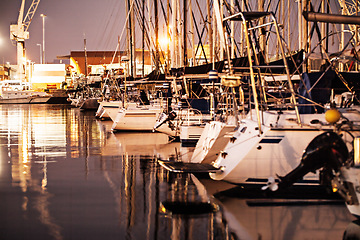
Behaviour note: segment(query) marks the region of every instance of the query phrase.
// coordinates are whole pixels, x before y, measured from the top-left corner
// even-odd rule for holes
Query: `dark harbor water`
[[[111,122],[96,120],[93,112],[82,112],[76,109],[60,105],[0,105],[0,239],[107,239],[295,239],[342,239],[344,232],[360,232],[360,228],[341,202],[322,204],[256,204],[259,200],[224,195],[216,198],[209,196],[206,192],[221,185],[206,179],[198,179],[191,175],[171,174],[161,167],[157,160],[173,158],[189,158],[192,148],[181,148],[179,143],[174,142],[170,143],[165,135],[153,133],[110,133]]]

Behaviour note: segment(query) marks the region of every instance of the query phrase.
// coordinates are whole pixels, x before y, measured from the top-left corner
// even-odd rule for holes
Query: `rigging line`
[[[141,12],[139,9],[141,7],[138,5],[133,9],[135,9],[135,13],[139,23],[143,21],[139,21],[142,20],[141,17],[140,11]],[[147,41],[148,45],[148,48],[152,50],[153,51],[154,51],[152,47],[150,46],[152,42],[153,46],[155,46],[155,43],[150,41],[149,38],[148,31],[145,32],[145,37]],[[153,53],[152,55],[154,61],[157,61],[156,57]],[[164,68],[163,64],[160,64],[161,69],[164,70]],[[146,27],[147,26],[144,26],[144,30]]]
[[[131,5],[125,21],[124,27],[123,28],[119,39],[117,45],[111,62],[112,65],[116,56],[117,50],[118,52],[119,45],[121,41],[124,31],[126,27],[126,22],[128,21],[131,11],[132,7],[133,9],[134,2],[134,0]]]
[[[144,27],[143,25],[145,32],[144,30],[145,34],[145,39],[148,49],[152,48],[151,47],[151,44],[149,38],[150,40],[149,34],[148,36],[149,27],[149,23],[150,22],[146,21]],[[146,9],[148,10],[147,6]]]
[[[147,42],[149,50],[150,51],[154,53],[155,43],[156,40],[152,40],[154,39],[152,38],[148,35],[148,31],[147,30],[145,34],[147,38]],[[146,25],[147,29],[151,29],[149,28],[152,27],[152,29],[156,29],[155,28],[153,24],[154,24],[152,21]],[[155,54],[152,54],[152,57],[155,62],[156,60]],[[162,64],[161,67],[163,67]]]
[[[107,20],[105,24],[105,27],[102,28],[102,34],[98,34],[96,42],[98,47],[99,46],[102,45],[100,41],[105,39],[101,37],[107,35],[109,35],[105,33],[107,32],[110,25],[111,19],[114,15],[114,11],[120,8],[114,7],[116,8],[112,8],[112,11],[110,15],[108,15],[104,14],[107,16]],[[101,26],[104,24],[100,24]]]
[[[149,52],[151,48],[152,50],[152,43],[151,39],[152,40],[151,36],[148,35],[148,33],[150,30],[150,29],[154,30],[156,28],[153,26],[153,22],[152,19],[152,18],[148,20],[150,21],[146,21],[146,26],[144,26],[148,28],[147,29],[146,35],[148,38],[148,42],[149,40],[148,44]],[[148,5],[146,8],[149,13],[151,13],[152,8],[150,9],[149,10]],[[155,44],[154,45],[155,47]]]
[[[321,35],[320,30],[318,24],[318,22],[313,22],[313,25],[310,31],[308,38],[310,40],[312,39],[314,32],[315,29],[317,34],[318,37],[318,40],[320,43],[321,39]],[[315,10],[313,8],[313,5],[314,4],[310,3],[310,9],[311,11]],[[306,49],[309,48],[310,44],[310,42],[307,42],[306,45]],[[320,4],[318,11],[316,12],[320,12],[321,8],[321,6]],[[323,57],[323,54],[321,50],[320,52],[322,57]]]
[[[144,30],[147,30],[149,28],[148,25],[148,21],[145,22],[145,24],[142,24],[143,17],[142,15],[142,11],[140,11],[140,7],[138,2],[137,5],[135,8],[135,14],[138,21],[139,25],[143,30],[145,32],[145,40],[147,40],[148,35],[146,35],[147,31]],[[148,44],[148,48],[150,48],[149,46]],[[136,0],[138,1],[140,0]]]
[[[202,21],[203,21],[205,25],[207,21],[209,24],[210,22],[209,23],[207,18],[206,21],[203,15],[202,11],[199,4],[198,0],[196,0],[196,3],[200,13]]]
[[[160,0],[161,6],[165,21],[167,27],[169,24],[167,21],[167,18],[165,10],[163,4],[164,3]]]
[[[279,4],[280,4],[280,0],[278,0],[278,1],[275,8],[274,14],[274,18],[276,19],[275,17],[278,10]],[[270,36],[270,34],[268,34],[265,42],[268,44],[269,44]],[[267,12],[269,12],[270,6],[272,1],[270,0],[268,5],[267,8]],[[273,24],[271,24],[269,29],[268,30],[270,33],[272,30]],[[256,42],[257,46],[259,43],[257,40]],[[262,54],[265,58],[264,54],[265,53]],[[258,45],[257,48],[258,46],[260,50],[260,48]]]
[[[135,8],[135,9],[137,16],[136,16],[138,20],[139,26],[142,27],[142,20],[144,16],[142,14],[142,9],[140,5],[142,5],[138,2],[141,0],[136,0],[137,2]],[[164,20],[166,23],[166,15],[164,12]],[[161,1],[160,1],[161,3],[163,2]]]
[[[204,24],[201,35],[199,33],[198,28],[196,23],[197,23],[193,12],[192,14],[193,20],[195,24],[194,23],[196,30],[199,43],[195,51],[195,56],[196,56],[200,46],[201,46],[202,50],[203,53],[206,61],[206,63],[208,63],[205,52],[202,42],[203,35],[206,28],[206,24],[210,24],[212,22],[208,21],[209,16],[206,15],[206,21],[202,14],[202,12],[199,5],[198,6],[199,10],[201,15],[202,15],[202,19],[204,23]],[[213,5],[213,1],[211,1],[210,4],[210,12]],[[198,0],[195,1],[198,3]],[[206,35],[208,33],[207,31]],[[207,38],[206,36],[205,39]]]
[[[110,15],[107,23],[104,29],[104,35],[102,35],[103,37],[105,35],[105,31],[109,31],[108,30],[110,27],[110,18],[114,16],[115,12],[116,9],[120,9],[119,8],[115,8],[117,7],[113,8]],[[99,38],[101,36],[101,35],[100,34]],[[102,39],[103,41],[103,38]]]
[[[166,25],[167,27],[168,25],[167,18],[165,10],[163,4],[162,0],[160,0],[162,10],[164,18]],[[165,60],[165,58],[164,51],[162,50],[161,45],[159,45],[160,51],[160,53]],[[164,64],[166,64],[165,62]],[[170,6],[170,3],[169,4]]]
[[[205,27],[207,29],[206,26],[209,25],[210,27],[211,21],[209,20],[209,16],[206,15],[206,20],[205,18],[199,4],[198,0],[196,0],[196,3],[201,17],[201,21],[202,20],[204,24],[203,29],[203,31]],[[213,5],[212,2],[212,0],[210,3],[210,12]],[[205,37],[205,39],[207,39],[208,31],[207,31]],[[196,50],[194,51],[197,52],[199,47],[199,45],[198,45]],[[196,21],[195,19],[194,21],[197,27]],[[201,41],[201,39],[198,40]],[[201,37],[203,36],[202,34]],[[195,54],[196,57],[196,52]]]
[[[251,6],[248,6],[247,0],[244,0],[244,6],[247,12],[248,11],[252,11],[251,8]]]
[[[103,45],[105,49],[111,49],[114,47],[111,47],[113,43],[113,39],[118,37],[117,32],[119,31],[116,29],[120,29],[121,27],[121,25],[119,24],[112,24],[111,28],[108,28],[106,34],[102,36],[101,35],[99,36],[104,38],[100,39],[102,40],[102,45]],[[107,37],[104,37],[105,35]]]
[[[332,69],[335,71],[339,78],[345,86],[350,92],[354,92],[352,91],[354,87],[355,86],[351,87],[349,86],[348,82],[344,79],[342,75],[338,70],[337,68]],[[341,50],[339,54],[341,55],[349,45],[350,44],[352,44],[352,40],[354,37],[354,33],[352,32],[351,31],[349,32],[353,34],[352,35],[351,37],[342,50]],[[328,54],[325,51],[324,55],[325,54],[329,62],[331,62],[331,61]],[[357,97],[355,96],[354,96],[357,101],[359,101]],[[330,68],[331,66],[333,64],[330,64]],[[320,46],[322,47],[321,43]]]
[[[231,30],[229,25],[226,21],[224,24],[225,24],[225,27],[229,37],[228,36],[228,41],[229,39],[231,40],[230,38],[231,34]],[[238,45],[239,43],[235,42],[237,41],[234,41],[237,52],[234,52],[236,53],[234,54],[239,53],[237,54],[241,55],[240,52],[240,47]],[[237,56],[235,55],[235,57],[236,58]]]
[[[235,0],[235,4],[237,7],[239,12],[243,11],[242,10],[241,8],[238,0]]]
[[[144,40],[148,48],[148,49],[152,49],[151,48],[149,40],[148,29],[147,31],[148,27],[149,29],[148,22],[147,20],[143,25],[142,22],[142,11],[139,10],[140,8],[139,4],[137,2],[137,7],[135,9],[135,14],[140,26],[141,27],[142,27],[144,34]]]
[[[225,4],[227,7],[228,11],[232,14],[234,13],[236,9],[235,10],[235,6],[230,6],[228,2],[225,3]]]
[[[202,42],[202,35],[204,31],[205,28],[204,27],[201,35],[200,37],[199,31],[196,23],[195,25],[194,23],[195,27],[199,40],[199,45],[201,45],[202,51],[204,55],[206,64],[208,63],[208,62],[204,48]],[[196,22],[195,17],[193,12],[192,11],[192,16],[194,21]],[[195,55],[196,57],[197,51],[196,49]]]
[[[229,26],[228,22],[224,22],[223,24],[225,24],[225,27],[229,37],[227,38],[230,39],[231,34],[231,30]],[[233,14],[232,11],[233,9],[229,5],[227,2],[225,5],[228,12],[231,16]],[[240,49],[237,42],[235,41],[234,41],[236,49],[238,54],[241,55],[240,53]],[[235,57],[236,59],[236,56]]]
[[[112,28],[111,30],[109,29],[110,34],[109,32],[110,37],[107,38],[108,43],[106,44],[109,45],[110,45],[110,40],[115,38],[119,36],[118,35],[117,33],[119,28],[120,30],[122,23],[119,22],[120,21],[115,21],[113,25],[112,24]],[[119,7],[117,7],[118,11],[116,15],[114,16],[123,16],[123,14],[120,12],[124,10],[125,12],[124,8],[121,8],[119,4]],[[124,16],[126,14],[124,11]],[[121,20],[123,20],[122,17]],[[124,25],[125,23],[125,22],[123,23]]]

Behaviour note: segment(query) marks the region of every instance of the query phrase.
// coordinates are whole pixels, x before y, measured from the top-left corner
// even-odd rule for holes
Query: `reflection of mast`
[[[153,210],[152,192],[153,193],[151,186],[152,187],[154,179],[156,179],[156,171],[151,171],[149,175],[149,181],[147,185],[146,182],[146,167],[147,161],[143,161],[139,160],[141,161],[141,166],[143,178],[143,186],[145,190],[144,193],[144,211],[147,210],[147,218],[146,218],[148,223],[151,223],[151,217]],[[147,224],[146,235],[146,239],[151,239],[150,237],[151,225],[149,224]],[[146,200],[148,200],[148,210],[146,207]],[[146,199],[146,197],[148,194],[148,199]],[[146,190],[146,185],[147,187],[147,193]]]
[[[127,209],[126,208],[127,214],[127,220],[128,220],[127,224],[128,230],[127,228],[128,233],[130,232],[130,228],[135,225],[135,209],[136,211],[135,200],[136,197],[135,190],[136,183],[135,178],[136,174],[135,173],[135,168],[134,163],[136,163],[136,160],[131,157],[130,157],[126,154],[122,157],[126,158],[124,160],[125,165],[124,167],[125,193]]]
[[[44,172],[43,178],[41,182],[41,187],[44,192],[46,190],[47,182],[47,164],[46,155],[44,156],[43,167],[43,174]]]

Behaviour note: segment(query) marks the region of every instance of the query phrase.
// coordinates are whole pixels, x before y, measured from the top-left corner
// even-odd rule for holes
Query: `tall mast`
[[[135,37],[135,17],[133,3],[134,5],[134,0],[131,0],[130,10],[131,12],[130,16],[131,20],[130,19],[131,27],[131,72],[133,77],[136,77],[136,54]]]
[[[303,33],[302,29],[303,31],[302,20],[303,22],[302,13],[302,1],[304,0],[299,0],[298,3],[298,26],[299,36],[298,41],[299,39],[298,44],[298,49],[302,49],[303,47]]]
[[[130,0],[126,0],[125,3],[126,11],[127,15],[130,15],[130,17],[127,22],[126,25],[127,34],[126,49],[127,55],[130,61],[131,61],[131,28],[131,24],[130,5]],[[130,69],[127,69],[127,74],[130,75]]]
[[[261,33],[261,34],[259,38],[260,46],[261,51],[265,54],[266,52],[266,37],[264,33]],[[259,3],[258,8],[260,12],[263,12],[264,11],[264,7],[265,1],[263,0],[259,0]],[[265,21],[264,20],[262,17],[260,20],[259,18],[259,25],[263,25]],[[269,56],[265,55],[266,57],[266,58]],[[278,49],[277,50],[278,52]]]
[[[191,40],[191,56],[193,64],[194,67],[196,63],[195,58],[194,48],[195,44],[194,33],[194,20],[192,16],[193,16],[192,4],[192,0],[189,0],[189,4],[190,20],[190,24]]]
[[[142,0],[142,77],[146,76],[145,75],[145,55],[144,57],[145,53],[145,0]]]
[[[160,57],[159,56],[159,42],[158,33],[159,29],[158,12],[158,0],[154,0],[154,7],[155,25],[155,66],[156,72],[159,72],[160,67],[159,66]]]
[[[130,55],[130,57],[129,62],[130,60],[129,67],[128,72],[129,72],[131,76],[135,77],[135,72],[136,74],[135,67],[136,69],[135,62],[135,37],[134,35],[135,31],[134,20],[133,1],[135,0],[127,0],[126,2],[125,0],[127,12],[129,15],[130,16],[128,21],[127,24],[127,47],[128,55]]]
[[[154,66],[153,57],[152,45],[153,33],[152,23],[151,6],[151,0],[147,0],[148,18],[148,26],[149,26],[148,30],[149,40],[149,56],[151,63],[151,68],[153,71]]]
[[[287,40],[289,49],[291,50],[291,36],[290,31],[291,33],[290,28],[290,0],[287,0],[287,11],[288,9],[287,14]]]
[[[178,1],[176,0],[172,0],[172,21],[171,44],[171,67],[173,68],[177,68],[178,66],[178,61],[179,57],[178,50],[178,26],[178,12],[177,7]]]
[[[177,25],[176,30],[178,37],[177,43],[178,41],[177,47],[178,47],[177,51],[180,56],[180,58],[177,64],[180,68],[182,64],[183,66],[183,57],[182,44],[180,40],[182,39],[181,35],[182,33],[181,22],[180,5],[180,1],[176,1],[177,6],[176,11],[177,9]]]
[[[230,35],[231,43],[231,59],[235,58],[235,38],[234,25],[235,25],[234,21],[231,21],[230,25],[231,29]],[[231,0],[230,4],[231,6],[231,15],[235,14],[234,13],[234,0]]]
[[[209,37],[208,44],[209,42],[210,58],[213,63],[214,63],[213,58],[214,53],[213,50],[213,37],[212,26],[211,11],[210,0],[206,0],[207,2],[207,28]]]
[[[88,72],[86,71],[88,71],[87,67],[88,69],[87,64],[87,57],[86,42],[86,38],[84,38],[84,50],[85,64],[85,76],[89,75],[88,74]]]
[[[185,68],[187,65],[187,42],[186,38],[187,34],[187,0],[183,0],[183,64]]]
[[[166,74],[169,73],[170,59],[171,55],[170,57],[170,45],[171,41],[170,30],[170,4],[169,0],[167,0],[167,42],[168,40],[167,45],[167,59],[166,70]]]
[[[225,44],[220,44],[220,59],[221,61],[225,59],[224,55],[225,45]],[[224,15],[223,12],[224,0],[220,0],[220,14],[221,20]],[[224,30],[224,38],[226,34],[227,34]],[[227,60],[229,61],[228,64],[230,64],[229,57]],[[224,43],[225,43],[226,39],[225,39]],[[220,26],[219,24],[218,28]]]

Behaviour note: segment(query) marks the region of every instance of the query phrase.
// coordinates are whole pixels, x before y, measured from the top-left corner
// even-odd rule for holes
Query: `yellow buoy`
[[[341,115],[339,111],[335,109],[331,109],[325,112],[325,120],[328,122],[332,124],[338,122],[341,116]]]

